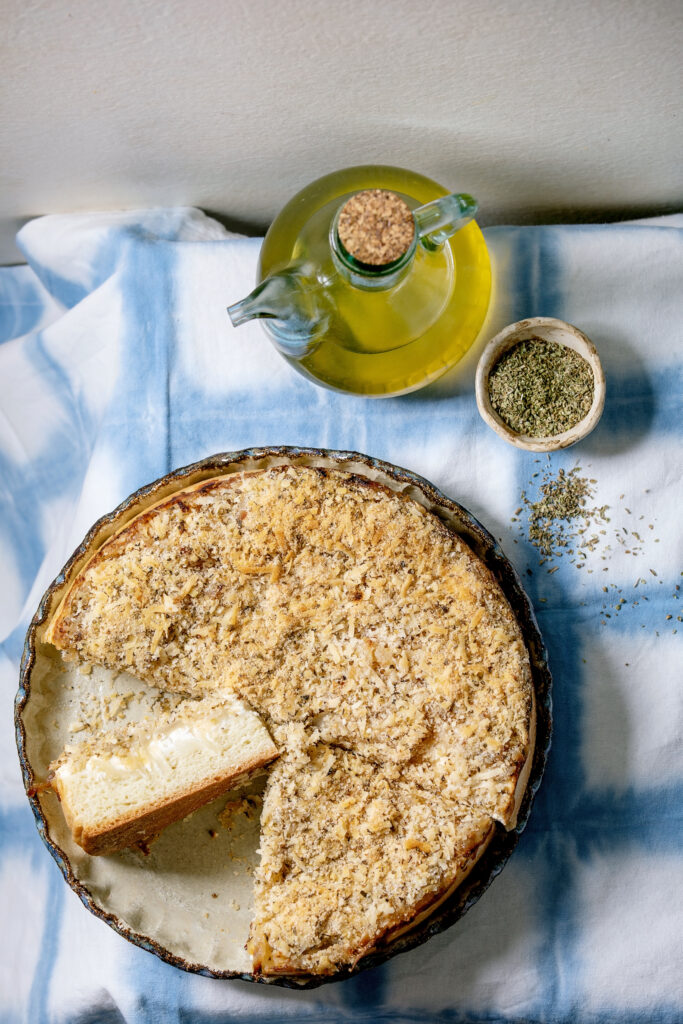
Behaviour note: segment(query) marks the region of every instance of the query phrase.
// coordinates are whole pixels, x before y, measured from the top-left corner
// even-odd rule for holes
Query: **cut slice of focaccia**
[[[141,842],[146,842],[170,824],[182,818],[257,773],[277,756],[278,751],[258,716],[232,695],[222,699],[188,700],[168,716],[158,713],[153,721],[128,726],[68,749],[50,767],[49,780],[58,796],[75,841],[90,855],[109,854]]]

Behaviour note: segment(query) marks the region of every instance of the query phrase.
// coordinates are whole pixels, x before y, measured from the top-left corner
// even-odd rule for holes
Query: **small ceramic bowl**
[[[597,424],[603,411],[605,396],[605,378],[595,346],[582,332],[572,325],[556,318],[537,317],[523,320],[508,326],[488,342],[479,359],[476,373],[475,390],[478,409],[485,422],[503,439],[520,448],[534,452],[548,452],[569,447],[587,436]],[[594,380],[594,395],[592,405],[586,416],[568,430],[553,436],[535,437],[515,432],[499,416],[492,407],[489,395],[489,376],[493,368],[503,354],[518,343],[532,338],[536,338],[561,344],[576,351],[591,367]]]

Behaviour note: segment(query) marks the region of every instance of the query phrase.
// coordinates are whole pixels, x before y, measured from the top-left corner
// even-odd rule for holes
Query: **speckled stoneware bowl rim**
[[[97,521],[45,593],[28,630],[21,663],[19,687],[15,703],[16,738],[24,783],[40,836],[57,863],[67,883],[91,912],[129,941],[157,955],[162,960],[184,970],[216,978],[233,978],[297,989],[316,987],[325,983],[342,980],[414,948],[454,924],[477,901],[506,863],[524,828],[545,767],[551,739],[551,679],[547,661],[547,653],[532,608],[516,572],[490,533],[464,508],[417,474],[361,453],[311,448],[274,446],[218,454],[172,472],[135,492],[114,510]],[[357,964],[330,977],[284,978],[262,978],[247,972],[213,969],[177,956],[152,938],[133,930],[115,915],[107,912],[75,875],[68,857],[50,835],[48,823],[32,787],[36,782],[26,751],[27,735],[22,717],[31,691],[31,673],[36,661],[37,632],[56,606],[65,587],[89,555],[95,540],[99,544],[144,508],[197,481],[214,476],[284,464],[316,466],[337,469],[389,484],[419,501],[457,531],[492,572],[509,601],[522,632],[530,658],[537,705],[537,736],[531,770],[515,830],[507,832],[498,824],[492,842],[460,887],[424,921],[366,956]]]
[[[480,415],[490,428],[510,444],[527,451],[544,453],[566,448],[585,438],[596,426],[603,412],[606,388],[604,373],[595,345],[585,334],[572,324],[556,318],[546,317],[536,317],[519,321],[504,328],[487,343],[478,360],[475,381],[475,395]],[[517,433],[504,422],[492,407],[489,394],[489,376],[498,360],[515,344],[536,337],[561,344],[574,350],[587,361],[593,373],[594,391],[592,404],[587,414],[570,429],[559,434],[540,438]]]

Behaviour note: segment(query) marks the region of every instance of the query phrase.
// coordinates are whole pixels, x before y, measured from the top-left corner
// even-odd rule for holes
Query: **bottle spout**
[[[257,299],[256,302],[252,294],[226,308],[233,326],[238,327],[252,319],[264,315],[259,311]]]
[[[454,193],[440,198],[424,205],[413,211],[418,237],[424,247],[433,251],[439,249],[444,242],[474,218],[478,209],[478,203],[471,195]]]
[[[233,326],[238,327],[253,319],[268,320],[268,332],[274,342],[285,354],[295,358],[307,353],[317,343],[328,326],[329,314],[322,289],[313,281],[308,281],[303,273],[291,270],[286,270],[267,277],[249,295],[228,307],[227,311]]]
[[[234,327],[238,327],[251,320],[268,318],[287,319],[291,312],[291,282],[285,280],[284,276],[278,275],[273,275],[262,282],[246,297],[228,307],[227,312]]]

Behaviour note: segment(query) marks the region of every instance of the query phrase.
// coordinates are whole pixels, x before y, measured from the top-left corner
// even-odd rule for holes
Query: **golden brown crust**
[[[285,755],[272,772],[267,789],[252,950],[263,972],[325,973],[346,964],[442,899],[488,837],[495,821],[514,827],[533,750],[533,695],[528,657],[515,619],[493,576],[458,536],[416,502],[363,478],[336,471],[285,467],[208,480],[170,497],[134,519],[95,553],[66,593],[46,636],[70,658],[130,671],[156,686],[191,693],[233,691],[258,712]],[[376,802],[364,800],[359,837],[338,847],[331,816],[323,829],[323,810],[337,798],[315,761],[321,751],[367,778],[366,792],[382,783]],[[357,907],[332,935],[328,927],[342,890],[353,904],[344,875],[321,901],[308,862],[320,856],[324,875],[342,868],[356,882],[368,848],[385,874],[368,879],[374,887],[370,910]],[[275,864],[293,859],[288,876],[299,885],[299,904],[279,877]],[[384,879],[398,863],[401,889],[382,896]],[[403,834],[418,806],[423,834]],[[296,787],[320,783],[320,799],[304,798]]]
[[[487,830],[479,842],[475,842],[472,849],[464,855],[462,863],[451,882],[440,893],[427,896],[418,904],[411,908],[407,920],[399,918],[388,924],[384,932],[367,937],[354,949],[350,950],[345,967],[355,967],[359,961],[379,948],[389,945],[398,938],[413,931],[451,897],[467,878],[487,849],[495,834],[495,825],[491,820]],[[296,962],[276,961],[272,949],[263,935],[249,939],[248,949],[252,955],[254,972],[263,976],[298,977],[310,974],[310,970],[301,969]],[[326,968],[315,973],[332,975],[338,971],[338,966],[330,963]]]
[[[389,772],[345,752],[318,749],[310,755],[313,763],[336,761],[328,771],[328,782],[311,821],[303,810],[310,805],[306,788],[309,775],[299,764],[293,773],[283,761],[273,773],[264,808],[265,817],[273,814],[272,803],[280,804],[280,795],[272,793],[290,778],[296,786],[301,818],[292,822],[292,805],[287,805],[280,822],[266,821],[263,855],[272,878],[257,877],[256,901],[258,910],[247,947],[252,955],[255,973],[269,976],[333,975],[342,968],[351,968],[372,951],[416,927],[461,885],[495,836],[496,823],[486,815],[473,816],[453,803],[436,801],[399,772]],[[330,825],[343,828],[343,841],[328,859],[302,861],[298,833],[314,832],[320,845],[325,846]],[[394,818],[384,831],[373,811],[381,800],[393,803]],[[318,943],[303,951],[300,947],[302,934],[313,929]],[[272,847],[279,829],[287,830],[279,851]],[[305,906],[297,906],[297,891],[306,893]],[[334,890],[335,900],[328,899],[327,890]],[[372,902],[363,898],[372,890]]]
[[[399,928],[436,905],[447,891],[462,880],[485,849],[496,827],[488,814],[474,812],[454,799],[425,791],[405,767],[390,763],[377,765],[356,754],[320,744],[284,757],[271,771],[262,814],[261,866],[256,878],[256,913],[248,948],[262,973],[295,973],[329,974],[358,960]]]

